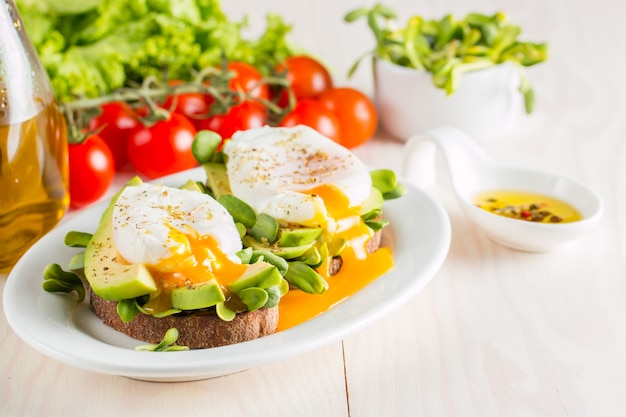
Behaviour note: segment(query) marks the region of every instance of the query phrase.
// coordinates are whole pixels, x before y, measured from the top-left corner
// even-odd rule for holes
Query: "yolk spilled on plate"
[[[342,254],[343,264],[338,273],[332,276],[324,276],[328,283],[329,288],[323,294],[309,294],[299,290],[291,290],[281,298],[279,305],[280,312],[279,323],[277,331],[282,331],[300,324],[327,311],[356,293],[377,278],[393,268],[393,257],[390,248],[381,248],[364,259],[357,259],[350,247],[346,248]],[[325,264],[317,270],[321,273],[324,269]]]
[[[373,234],[360,217],[360,207],[349,207],[348,198],[335,187],[331,185],[322,185],[307,192],[320,196],[324,201],[329,217],[335,219],[335,226],[328,225],[328,230],[322,236],[330,247],[344,241],[348,243],[341,253],[342,266],[336,275],[329,275],[330,258],[315,270],[328,282],[328,290],[320,294],[311,294],[298,290],[292,290],[283,296],[279,304],[280,314],[279,323],[277,331],[288,329],[304,322],[327,311],[339,303],[350,297],[380,276],[392,269],[393,265],[393,256],[390,248],[380,248],[371,254],[367,253],[366,244]]]

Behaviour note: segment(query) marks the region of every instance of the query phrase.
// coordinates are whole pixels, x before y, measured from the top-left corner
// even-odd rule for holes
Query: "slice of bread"
[[[173,327],[178,328],[179,336],[176,344],[194,349],[210,348],[233,344],[255,339],[274,333],[278,324],[278,307],[269,308],[262,308],[252,312],[238,314],[231,322],[223,321],[211,310],[182,313],[159,318],[140,313],[127,324],[122,321],[117,312],[117,302],[109,301],[98,296],[90,289],[90,304],[93,311],[105,324],[133,338],[150,343],[159,343],[167,330]]]
[[[277,330],[279,315],[279,307],[268,308],[262,308],[252,312],[240,313],[231,322],[223,321],[211,309],[185,313],[181,313],[159,318],[140,313],[127,324],[122,321],[117,312],[117,302],[105,300],[97,295],[89,288],[90,303],[92,311],[102,320],[104,324],[133,338],[149,343],[157,344],[161,341],[166,331],[174,326],[180,332],[176,344],[194,349],[211,348],[233,344],[256,339],[273,333]],[[379,230],[368,242],[366,246],[367,252],[372,253],[381,246],[381,234]],[[341,269],[342,261],[341,257],[337,257],[332,260],[330,268],[330,275],[334,275]]]

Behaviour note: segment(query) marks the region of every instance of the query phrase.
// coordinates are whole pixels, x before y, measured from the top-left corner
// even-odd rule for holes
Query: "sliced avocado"
[[[84,267],[85,277],[96,294],[104,299],[116,301],[134,298],[151,293],[157,290],[156,284],[151,274],[143,264],[130,264],[124,261],[114,245],[112,231],[112,217],[116,201],[122,191],[120,191],[113,198],[101,218],[98,228],[87,245],[85,252]],[[129,181],[128,186],[140,184],[141,180],[137,176]]]
[[[250,247],[254,250],[260,250],[269,251],[285,259],[293,259],[301,256],[316,242],[314,241],[305,245],[296,246],[288,247],[284,247],[276,245],[265,245],[257,241],[249,235],[247,235],[242,238],[243,246]]]
[[[213,194],[216,199],[220,196],[226,194],[232,194],[226,168],[226,166],[221,163],[210,162],[203,164],[207,177],[206,185],[212,190]]]
[[[246,271],[241,277],[227,286],[230,291],[237,293],[244,289],[252,287],[256,287],[264,289],[281,284],[282,278],[276,267],[268,263],[261,261],[253,264],[249,264]]]
[[[171,296],[172,306],[174,309],[185,310],[195,310],[210,307],[219,303],[225,301],[225,297],[216,279],[211,279],[211,280],[204,282],[174,289]]]
[[[361,215],[364,215],[375,210],[381,210],[384,204],[384,198],[382,193],[378,188],[372,187],[369,197],[365,200],[361,207]]]
[[[195,181],[190,179],[178,188],[182,189],[197,192],[203,192],[203,190],[199,184]]]
[[[301,228],[289,229],[281,228],[279,232],[278,245],[282,247],[290,247],[308,245],[314,242],[322,233],[322,228],[307,228],[303,227]]]
[[[319,267],[323,261],[322,254],[316,246],[312,246],[311,248],[300,257],[297,258],[298,261],[301,261],[314,268]]]
[[[347,245],[347,241],[346,240],[342,238],[338,238],[329,243],[327,248],[328,252],[328,256],[334,257],[340,255]]]

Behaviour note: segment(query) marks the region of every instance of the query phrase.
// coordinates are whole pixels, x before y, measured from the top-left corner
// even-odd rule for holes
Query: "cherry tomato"
[[[326,107],[335,113],[339,120],[341,132],[341,139],[340,143],[347,148],[352,148],[364,143],[372,137],[376,131],[378,120],[376,109],[371,100],[364,94],[358,90],[346,87],[332,88],[323,93],[318,100]]]
[[[224,123],[225,115],[219,114],[207,118],[199,119],[194,121],[194,125],[198,131],[203,130],[208,130],[213,131],[219,134],[224,138],[221,133]]]
[[[80,208],[96,201],[105,194],[112,183],[115,173],[115,164],[113,154],[108,146],[102,138],[96,135],[89,135],[83,142],[76,144],[68,144],[69,172],[70,206],[73,208]]]
[[[297,55],[288,58],[282,63],[278,65],[277,71],[287,69],[287,78],[291,83],[291,87],[297,99],[317,98],[325,91],[333,86],[332,78],[328,70],[318,61],[308,56],[302,55]]]
[[[219,134],[224,139],[230,138],[237,131],[260,127],[264,126],[267,122],[267,117],[265,109],[260,105],[254,102],[248,100],[236,105],[232,107],[227,114],[214,116],[207,119],[201,119],[196,122],[196,127],[200,130],[206,129],[211,130]]]
[[[149,126],[141,126],[132,131],[128,140],[128,152],[131,163],[138,173],[149,178],[159,177],[191,168],[197,165],[191,151],[191,146],[197,130],[186,117],[177,113],[171,113],[169,119],[161,120]]]
[[[164,108],[186,116],[192,121],[200,115],[207,114],[209,110],[207,103],[203,94],[191,92],[189,93],[183,93],[177,94],[167,97],[162,106]],[[181,85],[184,81],[176,80],[172,80],[167,83],[171,86]],[[174,104],[175,101],[175,108],[171,109]]]
[[[246,92],[250,97],[268,99],[269,97],[269,88],[267,84],[262,83],[263,76],[260,71],[251,65],[243,62],[230,62],[227,66],[228,70],[236,73],[236,76],[229,81],[229,88],[233,90]]]
[[[286,115],[280,123],[280,126],[289,127],[295,126],[299,124],[306,125],[316,130],[322,134],[339,143],[341,143],[340,123],[338,117],[330,110],[317,100],[311,99],[305,99],[297,102],[292,112]]]
[[[121,171],[129,162],[126,143],[129,133],[140,124],[134,111],[125,102],[112,102],[102,105],[101,114],[92,118],[88,124],[89,131],[94,132],[108,145],[113,155],[115,162],[116,169]]]

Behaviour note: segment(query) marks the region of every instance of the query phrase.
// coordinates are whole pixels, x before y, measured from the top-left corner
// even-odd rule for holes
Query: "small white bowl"
[[[523,113],[523,97],[519,90],[521,76],[513,63],[506,63],[466,73],[462,75],[458,88],[450,95],[433,84],[431,73],[400,66],[381,59],[374,59],[374,76],[375,98],[381,124],[386,131],[396,138],[405,141],[414,133],[442,126],[453,126],[465,132],[476,141],[481,142],[493,140],[510,132]]]
[[[460,206],[471,221],[496,243],[517,250],[531,252],[545,252],[554,250],[578,239],[587,233],[599,222],[603,212],[603,204],[599,196],[589,188],[575,180],[545,172],[507,166],[493,162],[472,139],[457,129],[450,127],[441,127],[413,135],[405,145],[405,172],[411,172],[410,166],[416,159],[416,153],[424,151],[424,142],[434,143],[444,157],[447,164],[453,188]],[[578,210],[582,216],[582,220],[566,223],[538,223],[505,217],[487,211],[476,206],[474,200],[479,193],[492,190],[507,190],[527,192],[554,197],[569,204]]]

